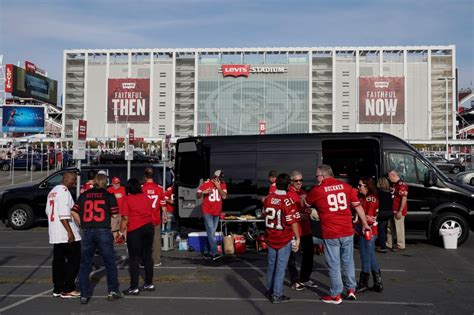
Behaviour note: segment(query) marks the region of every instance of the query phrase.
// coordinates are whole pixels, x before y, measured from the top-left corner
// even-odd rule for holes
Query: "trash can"
[[[457,249],[458,232],[459,234],[460,229],[457,227],[449,229],[440,229],[439,232],[443,239],[444,247],[446,249]]]

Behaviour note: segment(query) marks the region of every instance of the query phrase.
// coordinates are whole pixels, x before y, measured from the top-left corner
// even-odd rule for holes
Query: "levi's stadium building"
[[[439,79],[456,77],[455,46],[314,47],[261,48],[133,49],[97,50],[64,50],[63,104],[63,132],[66,137],[72,136],[73,121],[79,119],[88,120],[88,138],[113,139],[124,136],[127,125],[135,129],[135,137],[156,140],[168,135],[174,138],[201,135],[283,134],[290,133],[351,132],[383,131],[410,141],[444,140],[447,132],[451,139],[455,139],[456,81]]]

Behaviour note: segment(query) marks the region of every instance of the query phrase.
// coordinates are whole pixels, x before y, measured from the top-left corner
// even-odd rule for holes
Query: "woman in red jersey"
[[[136,178],[132,178],[127,182],[126,189],[126,195],[122,203],[121,216],[121,223],[119,233],[119,237],[123,237],[126,231],[127,245],[129,257],[130,287],[122,292],[126,295],[138,295],[140,291],[154,291],[153,278],[153,266],[152,253],[154,234],[154,228],[152,222],[152,200],[142,193],[140,182]],[[138,288],[139,278],[139,261],[143,261],[145,269],[145,283],[143,287]]]
[[[373,289],[380,293],[383,289],[380,268],[375,256],[375,242],[378,232],[377,219],[379,204],[376,185],[373,179],[369,177],[364,176],[360,178],[358,186],[359,198],[361,205],[364,209],[367,221],[372,230],[362,235],[362,226],[360,222],[356,222],[356,230],[359,235],[359,244],[361,264],[361,272],[359,281],[357,285],[356,292],[363,292],[369,289],[369,284],[370,272],[372,272],[374,280],[374,285]]]

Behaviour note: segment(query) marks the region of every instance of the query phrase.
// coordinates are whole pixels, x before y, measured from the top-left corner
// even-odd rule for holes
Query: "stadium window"
[[[161,97],[166,97],[166,92],[160,92],[159,95]]]
[[[165,119],[166,117],[166,113],[164,112],[159,112],[159,119]]]
[[[162,78],[166,77],[166,72],[160,72],[160,77],[164,77]]]
[[[160,101],[159,104],[160,107],[165,107],[166,106],[166,102]]]
[[[166,83],[160,83],[159,86],[161,88],[166,88]]]

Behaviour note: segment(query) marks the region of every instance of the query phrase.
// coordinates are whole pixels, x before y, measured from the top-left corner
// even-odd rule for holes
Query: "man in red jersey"
[[[217,253],[217,244],[215,238],[215,233],[217,229],[220,215],[222,208],[222,200],[227,197],[227,190],[225,182],[222,181],[224,174],[221,170],[216,170],[213,178],[205,181],[198,189],[196,196],[199,198],[203,197],[202,208],[204,223],[208,239],[208,253],[204,252],[203,255],[213,259],[214,261],[219,259],[223,256]]]
[[[123,200],[126,194],[125,187],[121,185],[121,182],[119,177],[114,177],[112,180],[112,186],[108,187],[107,191],[115,196],[118,205],[119,211],[120,214],[122,211],[122,206]],[[117,233],[119,229],[120,220],[116,220],[117,224],[113,224],[111,228],[112,228],[112,232],[114,233],[114,239],[116,239]]]
[[[266,239],[269,246],[268,251],[267,290],[265,294],[270,301],[275,304],[287,302],[291,299],[283,294],[283,284],[285,275],[285,271],[291,251],[297,251],[300,244],[300,239],[298,225],[296,217],[296,208],[294,203],[287,193],[288,186],[290,182],[290,178],[288,174],[278,174],[276,181],[276,191],[270,194],[265,198],[263,215],[265,219],[266,231]],[[295,242],[292,246],[292,240],[295,236]]]
[[[268,177],[270,183],[269,190],[269,194],[275,192],[277,188],[276,189],[276,184],[277,172],[273,170],[269,172]]]
[[[317,287],[317,286],[310,278],[312,272],[314,251],[312,235],[313,236],[310,220],[310,214],[307,210],[308,208],[304,206],[303,200],[307,195],[306,191],[302,189],[303,181],[303,176],[301,172],[295,169],[290,175],[291,181],[288,191],[288,196],[292,199],[295,204],[299,219],[299,227],[302,251],[303,251],[300,273],[299,282],[295,283],[292,288],[298,290],[298,286]]]
[[[332,168],[328,165],[320,165],[316,172],[317,180],[321,183],[312,189],[305,200],[305,204],[309,207],[313,206],[317,209],[320,220],[323,241],[325,249],[325,257],[328,268],[331,285],[330,291],[330,295],[322,297],[322,301],[326,303],[339,304],[342,302],[341,294],[343,290],[343,283],[341,275],[341,266],[344,274],[344,285],[347,290],[347,299],[356,300],[355,291],[356,285],[353,252],[353,224],[352,219],[351,206],[354,207],[362,224],[363,230],[370,230],[366,220],[364,209],[360,206],[360,202],[357,195],[357,191],[348,184],[334,178]]]
[[[401,179],[396,170],[393,170],[388,173],[388,177],[391,184],[391,191],[393,200],[392,205],[392,209],[393,217],[389,220],[388,224],[387,239],[387,247],[392,248],[392,251],[403,250],[405,249],[405,236],[404,221],[407,214],[407,205],[408,185],[403,181]],[[393,240],[396,234],[397,244],[393,246]]]
[[[158,267],[161,266],[161,223],[167,223],[166,208],[166,203],[164,191],[162,187],[154,182],[153,180],[155,173],[153,167],[147,167],[144,172],[145,182],[142,186],[142,192],[148,196],[152,201],[152,222],[155,227],[155,230],[153,244],[153,255],[154,267]]]

